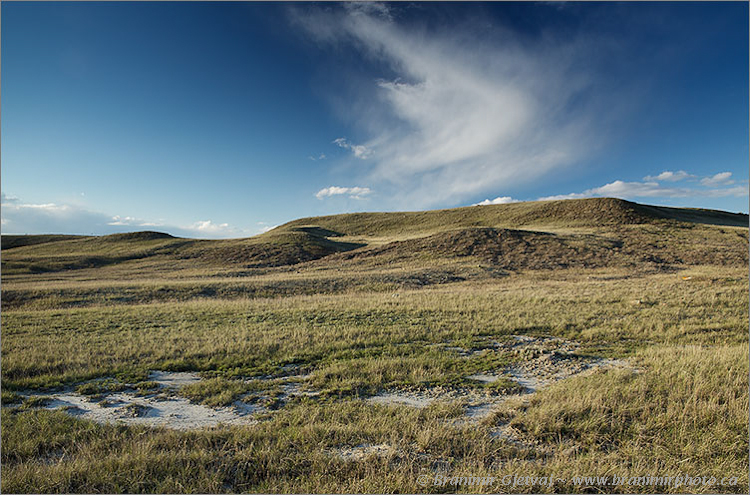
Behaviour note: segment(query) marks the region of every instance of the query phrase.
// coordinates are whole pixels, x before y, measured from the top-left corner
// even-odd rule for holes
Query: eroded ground
[[[281,369],[282,378],[269,376],[248,380],[252,382],[275,382],[275,394],[245,392],[226,406],[214,407],[192,400],[184,392],[192,386],[207,383],[197,373],[184,372],[151,371],[145,384],[123,384],[112,379],[94,380],[48,393],[26,391],[19,394],[26,399],[23,405],[8,406],[61,410],[73,416],[104,423],[119,423],[187,430],[215,427],[222,425],[252,425],[269,417],[269,413],[285,406],[290,399],[302,397],[316,399],[320,394],[309,386],[310,374],[300,374],[299,367],[287,366]],[[467,375],[466,381],[487,384],[511,380],[516,386],[502,389],[442,386],[423,388],[385,390],[364,400],[370,404],[424,408],[436,402],[457,402],[463,407],[464,415],[452,423],[459,427],[485,419],[500,405],[511,399],[522,398],[560,380],[606,368],[631,368],[627,362],[588,356],[579,354],[580,344],[559,338],[515,335],[504,340],[486,339],[469,349],[446,342],[437,346],[448,352],[455,353],[464,358],[479,354],[498,353],[512,358],[513,364],[504,367]],[[343,459],[354,460],[367,455],[386,455],[390,450],[388,445],[365,445],[357,447],[345,446],[333,453]],[[505,421],[496,425],[493,431],[498,437],[518,442]]]

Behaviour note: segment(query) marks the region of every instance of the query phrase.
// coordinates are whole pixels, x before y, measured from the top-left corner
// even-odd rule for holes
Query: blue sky
[[[2,7],[2,232],[7,233],[107,233],[148,229],[195,237],[244,237],[299,217],[358,211],[416,210],[554,198],[613,196],[651,204],[713,208],[748,212],[748,4],[744,2],[588,3],[374,3],[370,4],[296,3],[3,2]]]

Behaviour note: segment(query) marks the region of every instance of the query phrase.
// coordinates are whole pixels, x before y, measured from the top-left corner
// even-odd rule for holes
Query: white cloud
[[[53,203],[44,203],[40,204],[24,203],[17,198],[2,197],[2,224],[4,233],[52,233],[91,234],[101,232],[111,233],[113,227],[108,224],[112,217],[71,205],[60,205]]]
[[[748,186],[735,186],[730,188],[718,189],[713,189],[706,191],[706,195],[710,197],[726,197],[730,196],[739,197],[748,196]]]
[[[360,48],[364,54],[388,68],[371,87],[360,87],[365,108],[355,104],[360,123],[370,137],[359,153],[344,137],[333,141],[361,158],[371,157],[370,166],[362,171],[365,180],[385,184],[393,203],[403,207],[424,207],[463,199],[481,192],[525,182],[578,161],[604,140],[593,123],[594,117],[618,115],[617,107],[605,112],[597,112],[606,84],[593,84],[594,76],[585,72],[579,62],[590,55],[591,39],[567,43],[544,37],[538,43],[514,43],[501,28],[496,30],[493,39],[473,33],[469,25],[431,34],[412,25],[408,30],[384,13],[382,4],[376,9],[357,6],[344,9],[309,9],[297,12],[295,20],[321,43],[346,43]],[[627,96],[621,91],[619,101],[625,102]]]
[[[18,197],[5,195],[5,193],[0,193],[0,203],[3,205],[9,204],[8,205],[17,203],[20,201]]]
[[[386,3],[380,2],[374,2],[356,1],[354,2],[348,2],[344,4],[345,8],[355,15],[362,14],[379,16],[392,21],[392,17],[390,9]]]
[[[541,201],[554,201],[561,200],[580,199],[590,197],[592,197],[584,193],[570,193],[568,194],[556,195],[541,197],[536,200]]]
[[[310,161],[315,161],[324,160],[326,157],[327,156],[323,153],[322,153],[316,157],[311,155],[312,156],[308,156],[308,159],[312,160]]]
[[[332,142],[342,148],[351,150],[355,157],[364,160],[372,156],[373,152],[364,145],[355,145],[349,142],[344,138],[337,138]]]
[[[330,186],[320,190],[315,194],[316,198],[321,199],[328,197],[339,195],[347,195],[353,199],[362,199],[371,193],[371,189],[367,187],[348,187]]]
[[[710,177],[703,178],[700,182],[705,186],[709,186],[730,185],[735,181],[731,180],[732,172],[722,172],[714,175]]]
[[[520,201],[507,196],[502,197],[496,197],[494,200],[486,199],[471,206],[497,205],[498,204],[506,204],[519,202]]]
[[[36,204],[24,203],[17,198],[2,194],[2,227],[5,234],[74,234],[99,235],[142,230],[156,230],[182,237],[213,238],[244,237],[257,233],[233,227],[226,223],[216,223],[210,220],[199,221],[183,226],[144,220],[130,216],[110,215],[90,210],[76,205],[49,203]]]
[[[624,199],[639,198],[667,198],[690,197],[709,197],[713,198],[734,196],[741,197],[749,195],[747,186],[703,188],[705,187],[666,187],[655,181],[641,182],[626,182],[618,179],[612,182],[599,187],[589,189],[581,193],[575,193],[543,197],[538,200],[543,200],[575,199],[593,197],[615,197]],[[710,178],[721,176],[717,179],[725,185],[733,184],[733,181],[726,182],[728,175],[718,174]],[[712,186],[718,182],[702,180],[700,184]]]
[[[142,221],[137,219],[133,217],[125,216],[127,217],[123,217],[116,215],[112,217],[111,221],[107,223],[107,225],[116,226],[141,226]]]
[[[204,220],[202,221],[198,221],[192,224],[189,228],[197,232],[202,233],[215,235],[217,234],[222,235],[229,234],[233,230],[228,223],[224,223],[218,224],[210,220]]]
[[[597,196],[628,197],[679,197],[690,196],[691,190],[684,188],[674,188],[661,186],[658,182],[625,182],[618,179],[613,182],[597,188],[591,189],[586,193]]]
[[[259,227],[258,233],[264,233],[269,231],[279,226],[280,225],[270,225],[265,222],[257,222],[258,229]]]
[[[669,171],[665,171],[656,176],[648,176],[644,177],[644,181],[669,181],[674,182],[683,180],[689,178],[696,177],[682,170],[675,172]]]

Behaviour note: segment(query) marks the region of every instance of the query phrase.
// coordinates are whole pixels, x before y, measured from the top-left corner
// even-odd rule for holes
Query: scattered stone
[[[135,403],[131,403],[127,405],[118,409],[118,413],[119,413],[121,417],[130,417],[135,418],[147,416],[151,408],[147,406],[141,404]]]

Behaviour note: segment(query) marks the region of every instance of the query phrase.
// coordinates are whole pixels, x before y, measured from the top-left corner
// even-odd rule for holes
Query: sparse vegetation
[[[112,380],[102,380],[100,381],[88,382],[77,387],[76,390],[79,394],[86,395],[97,395],[109,392],[124,390],[124,385]]]
[[[182,387],[178,393],[194,401],[199,402],[212,407],[227,406],[239,399],[241,395],[249,391],[250,387],[241,382],[218,377]]]
[[[646,475],[739,476],[739,485],[720,490],[742,493],[748,490],[748,216],[651,207],[615,200],[586,200],[493,206],[429,212],[343,215],[296,221],[250,240],[197,241],[150,233],[117,236],[32,239],[3,244],[2,399],[2,491],[9,492],[384,492],[456,491],[456,486],[420,487],[415,479],[440,467],[455,475]],[[455,421],[465,412],[461,402],[436,402],[422,409],[374,404],[361,400],[387,390],[467,389],[493,395],[516,393],[519,385],[505,378],[487,384],[466,376],[496,371],[530,358],[522,353],[487,351],[487,342],[506,342],[513,335],[558,337],[580,343],[576,356],[627,359],[634,368],[602,370],[561,381],[524,398],[510,400],[479,423],[462,426]],[[204,379],[173,392],[210,407],[227,406],[238,400],[265,408],[258,424],[192,431],[99,424],[58,411],[46,411],[44,397],[23,398],[27,392],[48,393],[65,386],[97,398],[125,388],[151,394],[160,385],[148,377],[151,370],[199,372]],[[331,453],[363,445],[382,446],[377,454],[348,459]],[[607,488],[560,484],[555,492],[623,491],[621,486]],[[508,423],[518,442],[492,435],[493,428]],[[460,487],[459,491],[503,491],[497,487]],[[133,407],[122,412],[141,417],[149,411]],[[655,487],[625,487],[631,492],[653,492]],[[289,396],[290,386],[315,394]],[[505,491],[538,491],[529,486]]]

